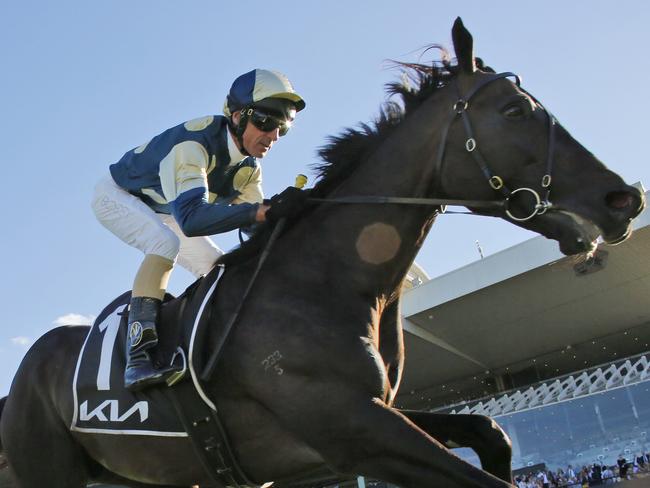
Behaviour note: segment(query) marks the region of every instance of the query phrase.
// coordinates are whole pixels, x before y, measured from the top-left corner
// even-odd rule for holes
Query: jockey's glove
[[[272,197],[269,202],[270,207],[265,216],[267,221],[275,222],[282,218],[290,218],[299,214],[307,204],[307,200],[310,192],[309,190],[302,190],[291,186]]]

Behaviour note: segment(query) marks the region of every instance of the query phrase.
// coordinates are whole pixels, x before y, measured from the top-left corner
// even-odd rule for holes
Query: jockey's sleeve
[[[221,233],[243,227],[248,227],[255,223],[255,217],[257,212],[258,204],[243,203],[235,205],[231,205],[224,203],[212,203],[207,202],[208,194],[207,189],[196,188],[180,194],[171,204],[173,215],[185,235],[189,237],[209,235]]]
[[[238,205],[218,204],[211,204],[208,200],[208,186],[207,179],[208,153],[200,143],[193,141],[185,141],[176,145],[161,162],[159,173],[162,189],[166,199],[170,203],[172,214],[185,235],[190,237],[216,234],[248,226],[254,223],[258,205],[250,203],[242,203]]]
[[[233,187],[239,194],[233,201],[234,204],[247,203],[260,203],[263,201],[264,197],[262,189],[262,174],[261,167],[259,165],[255,167],[245,166],[239,169],[235,175],[233,181]]]
[[[234,204],[240,204],[245,203],[258,204],[263,202],[264,196],[262,188],[262,175],[261,166],[254,167],[246,166],[239,169],[235,175],[233,181],[233,187],[238,193],[237,197],[231,202]],[[242,226],[240,229],[249,239],[259,226],[258,222],[246,227]]]

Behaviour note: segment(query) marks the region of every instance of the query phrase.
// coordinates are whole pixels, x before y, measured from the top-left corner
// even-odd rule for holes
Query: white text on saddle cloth
[[[140,401],[136,403],[123,414],[119,415],[119,400],[106,400],[88,414],[88,401],[84,401],[80,406],[80,421],[89,421],[96,417],[98,421],[105,422],[123,422],[133,415],[137,412],[140,414],[140,421],[141,423],[147,420],[149,415],[149,406],[147,401]],[[109,415],[107,418],[105,411],[106,407],[109,407],[108,411]]]

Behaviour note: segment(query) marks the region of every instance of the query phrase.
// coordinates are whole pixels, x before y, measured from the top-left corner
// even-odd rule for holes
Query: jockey
[[[257,158],[264,157],[275,142],[289,130],[297,112],[306,106],[285,75],[275,71],[255,69],[236,78],[224,103],[223,116],[208,116],[183,123],[156,136],[147,143],[129,151],[117,162],[110,166],[110,174],[99,181],[94,192],[92,208],[100,223],[126,243],[142,251],[145,255],[134,281],[129,311],[125,387],[135,391],[152,384],[165,382],[179,372],[179,365],[153,365],[149,351],[158,343],[156,322],[175,261],[198,277],[209,272],[222,252],[207,236],[241,228],[246,229],[265,220],[275,220],[295,212],[296,208],[289,200],[305,202],[299,190],[285,194],[281,205],[271,202],[271,207],[263,203],[262,172]]]

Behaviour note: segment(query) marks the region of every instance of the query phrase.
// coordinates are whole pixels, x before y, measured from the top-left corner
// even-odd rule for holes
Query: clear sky
[[[292,183],[297,172],[311,174],[317,148],[344,128],[373,120],[385,98],[384,85],[400,75],[387,67],[386,59],[417,61],[420,48],[433,42],[450,46],[450,27],[459,14],[474,36],[476,54],[497,70],[518,72],[524,79],[524,87],[537,96],[578,140],[631,183],[641,181],[650,184],[648,153],[648,59],[650,4],[644,1],[578,0],[515,1],[349,0],[263,2],[259,1],[83,0],[23,0],[3,3],[0,9],[0,120],[3,220],[0,250],[4,261],[0,292],[3,320],[0,330],[0,395],[5,395],[20,360],[34,339],[60,322],[92,318],[117,295],[130,288],[141,255],[98,225],[88,205],[94,184],[123,153],[173,125],[200,116],[219,113],[233,77],[258,66],[285,72],[308,103],[292,130],[263,160],[266,193],[271,195]],[[478,260],[477,239],[487,256],[533,236],[527,232],[495,219],[450,215],[439,218],[417,260],[432,277]],[[190,275],[179,267],[172,278],[171,292],[179,293],[192,281]],[[216,236],[216,242],[225,250],[236,244],[235,235]]]

